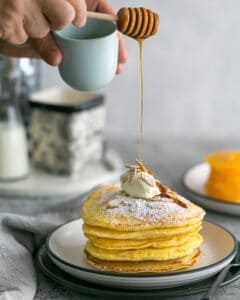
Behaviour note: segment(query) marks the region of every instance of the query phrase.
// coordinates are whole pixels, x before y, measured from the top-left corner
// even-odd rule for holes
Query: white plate
[[[8,196],[35,197],[39,197],[49,199],[49,197],[67,197],[71,198],[84,193],[96,186],[101,184],[119,181],[119,177],[123,171],[123,164],[121,159],[117,152],[108,148],[104,154],[104,160],[92,164],[88,164],[87,166],[77,178],[72,178],[69,176],[57,175],[46,172],[39,169],[32,168],[30,174],[27,178],[18,181],[0,182],[0,194]]]
[[[47,239],[47,251],[51,259],[59,268],[72,275],[83,280],[94,283],[107,286],[123,288],[151,289],[156,288],[168,288],[196,282],[212,276],[218,272],[232,261],[237,251],[237,242],[233,235],[223,228],[217,225],[208,222],[204,222],[203,227],[202,234],[204,238],[204,242],[201,248],[202,254],[199,263],[192,268],[185,271],[172,272],[161,274],[147,274],[143,275],[133,274],[124,274],[109,272],[102,272],[88,265],[85,260],[84,249],[86,239],[83,234],[82,227],[82,220],[78,219],[70,222],[57,228]]]
[[[206,163],[203,163],[196,165],[191,168],[184,173],[182,180],[183,184],[185,188],[186,192],[195,202],[204,207],[212,210],[237,216],[240,216],[240,203],[219,200],[209,197],[204,189],[204,185],[208,178],[210,171],[210,166]]]

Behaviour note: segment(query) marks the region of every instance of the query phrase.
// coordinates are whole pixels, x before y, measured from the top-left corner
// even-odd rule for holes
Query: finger
[[[0,38],[5,41],[9,43],[14,45],[18,45],[22,44],[26,42],[28,37],[22,25],[22,21],[21,18],[17,17],[13,18],[5,15],[5,16],[0,17]]]
[[[15,27],[14,33],[8,37],[7,41],[11,44],[16,45],[21,45],[27,42],[28,38],[28,36],[25,30],[22,25]]]
[[[87,17],[87,8],[86,1],[84,0],[68,0],[74,8],[75,10],[75,18],[73,22],[73,24],[79,27],[83,27],[85,25]]]
[[[60,64],[62,60],[62,54],[60,50],[56,44],[53,38],[51,33],[50,32],[47,36],[41,39],[30,39],[29,42],[33,49],[38,53],[40,57],[50,65],[55,66]]]
[[[44,16],[41,12],[36,6],[35,9],[35,10],[30,13],[27,14],[24,19],[24,28],[29,37],[34,38],[41,38],[46,37],[50,30],[50,26],[48,22]]]
[[[115,15],[115,12],[111,5],[105,0],[99,0],[99,2],[96,8],[96,11],[109,14]]]
[[[121,74],[123,71],[123,65],[122,64],[118,64],[116,72],[117,75]]]
[[[9,1],[1,1],[0,18],[0,38],[9,43],[15,44],[17,45],[22,44],[27,41],[27,36],[23,28],[22,22],[23,20],[23,5],[17,1],[11,0],[7,0]]]
[[[75,18],[75,11],[73,7],[68,1],[64,0],[49,0],[47,1],[42,1],[42,10],[48,21],[50,25],[51,30],[55,31],[56,30],[60,30],[72,23]]]
[[[118,62],[121,64],[125,64],[127,61],[127,53],[125,45],[125,41],[122,35],[122,34],[119,33],[118,35],[119,39],[119,47],[118,58]]]
[[[0,42],[0,52],[1,54],[13,57],[17,57],[21,58],[22,57],[35,58],[39,58],[39,56],[35,50],[29,45],[25,45],[20,47],[16,47],[12,45],[8,44],[4,42]]]

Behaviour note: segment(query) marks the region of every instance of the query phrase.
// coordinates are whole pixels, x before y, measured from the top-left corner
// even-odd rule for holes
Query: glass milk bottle
[[[0,110],[0,180],[16,180],[24,177],[28,175],[29,171],[28,149],[26,135],[17,99],[19,82],[20,78],[15,64],[15,60],[10,59],[6,64],[1,80]]]

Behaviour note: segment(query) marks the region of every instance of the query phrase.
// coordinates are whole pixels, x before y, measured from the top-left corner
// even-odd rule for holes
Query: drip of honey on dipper
[[[140,93],[140,106],[139,139],[139,158],[142,162],[144,158],[144,93],[143,70],[143,41],[147,38],[156,34],[158,30],[159,24],[159,15],[150,10],[142,7],[138,8],[124,8],[126,7],[120,9],[117,15],[117,26],[119,31],[128,36],[135,39],[138,43],[139,53],[139,63]]]

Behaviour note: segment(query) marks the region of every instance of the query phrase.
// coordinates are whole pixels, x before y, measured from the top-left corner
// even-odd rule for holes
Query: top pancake
[[[84,222],[89,225],[129,232],[134,231],[142,231],[157,228],[179,227],[197,223],[203,219],[204,215],[204,210],[186,199],[172,192],[172,197],[160,197],[154,200],[138,199],[131,197],[122,192],[119,185],[115,184],[101,187],[90,193],[83,203],[81,211]]]

